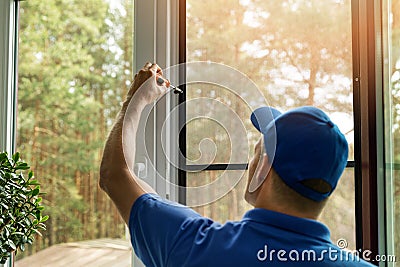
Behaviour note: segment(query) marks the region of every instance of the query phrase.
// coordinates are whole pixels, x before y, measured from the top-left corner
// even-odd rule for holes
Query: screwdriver
[[[161,77],[158,77],[157,80],[158,85],[161,85],[159,86],[163,85],[164,82],[168,84],[169,84],[169,87],[174,90],[172,91],[176,94],[181,94],[184,92],[181,89],[175,86],[174,86],[168,82],[168,83]]]

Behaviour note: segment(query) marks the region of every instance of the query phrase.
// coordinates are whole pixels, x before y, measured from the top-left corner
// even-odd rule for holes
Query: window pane
[[[240,220],[247,210],[251,209],[251,207],[244,199],[244,195],[248,173],[247,171],[203,171],[197,172],[187,173],[187,185],[188,189],[187,192],[188,206],[192,203],[204,203],[206,204],[193,208],[198,212],[204,216],[208,217],[220,222],[224,222],[228,220]],[[223,188],[219,188],[213,185],[205,194],[200,194],[192,193],[191,187],[197,187],[208,184],[219,179],[227,179],[231,178],[236,180],[238,176],[242,179],[235,185],[232,190],[229,190],[230,185]],[[223,197],[217,200],[217,196],[223,195]],[[213,199],[217,201],[208,201]]]
[[[188,119],[187,126],[187,164],[235,163],[246,163],[249,157],[249,153],[254,150],[254,145],[260,135],[251,123],[249,119],[244,120],[241,118],[250,118],[251,110],[241,98],[233,92],[223,87],[217,85],[199,84],[187,86],[187,94],[189,101],[187,105],[188,112],[188,117],[192,118],[197,115],[202,117],[191,120]]]
[[[353,160],[353,130],[352,75],[351,0],[331,0],[327,1],[311,0],[304,1],[258,0],[238,0],[234,1],[212,0],[199,1],[187,0],[187,62],[200,61],[221,63],[238,70],[254,82],[268,104],[284,111],[297,107],[307,105],[317,106],[327,112],[333,120],[346,135],[350,147],[349,160]],[[199,114],[199,118],[190,120],[187,124],[187,148],[188,162],[192,164],[221,163],[246,163],[251,155],[254,143],[261,136],[251,125],[249,117],[254,106],[259,106],[263,101],[258,94],[251,95],[249,87],[243,87],[238,91],[232,92],[229,87],[204,82],[191,84],[187,88],[187,100],[186,104],[188,117],[192,118],[191,113]],[[333,242],[340,238],[345,238],[350,249],[355,247],[354,172],[351,168],[346,170],[336,192],[321,218],[331,229]],[[238,220],[250,206],[243,204],[244,183],[242,179],[233,192],[209,204],[195,208],[202,214],[222,222],[226,220]],[[188,186],[200,186],[215,180],[224,173],[228,177],[236,171],[205,171],[197,173],[187,173]],[[198,199],[208,196],[194,193],[188,188],[187,203],[199,203]],[[237,146],[242,146],[242,152],[239,156],[231,151]],[[215,75],[212,68],[205,67],[209,77]],[[213,194],[213,190],[219,195],[219,188],[210,187],[208,194]],[[187,76],[195,75],[189,66]],[[229,107],[224,114],[222,106]],[[240,144],[231,140],[242,140]],[[236,79],[230,75],[227,79]],[[233,119],[225,121],[226,117]],[[232,132],[226,130],[233,128]]]
[[[45,213],[50,217],[42,237],[37,237],[33,246],[27,247],[26,252],[17,255],[17,259],[16,266],[42,266],[43,261],[55,261],[46,266],[102,266],[113,257],[102,257],[101,254],[124,255],[113,259],[130,266],[129,241],[125,241],[125,225],[110,200],[98,187],[98,171],[103,143],[122,100],[128,89],[132,74],[132,62],[133,0],[109,1],[100,0],[80,1],[31,0],[21,2],[20,20],[18,115],[18,140],[17,149],[31,165],[37,179],[41,182],[43,191],[48,193],[44,196]],[[66,260],[81,259],[81,265]],[[68,257],[71,251],[75,251],[73,257]],[[101,247],[113,247],[108,251]],[[86,255],[79,258],[81,252]]]
[[[394,253],[398,258],[400,255],[400,204],[400,164],[398,163],[396,168],[393,172],[393,176],[395,180],[394,183],[395,183],[394,190],[394,213],[395,215],[394,220],[394,224],[395,228],[393,232],[394,238],[393,243],[394,241],[395,247]]]
[[[355,201],[354,168],[346,168],[339,181],[337,187],[327,203],[319,219],[321,221],[327,225],[331,232],[331,239],[333,243],[337,243],[340,240],[345,240],[348,249],[355,250],[356,248],[355,217]],[[344,243],[339,244],[343,245]]]
[[[321,108],[328,113],[346,135],[350,145],[349,161],[353,159],[353,113],[352,109],[351,0],[320,1],[316,0],[301,1],[259,0],[237,0],[233,1],[213,0],[200,1],[187,0],[187,61],[210,61],[224,64],[237,69],[254,82],[269,104],[283,111],[305,105],[313,105]],[[192,121],[187,128],[188,133],[187,152],[190,163],[197,164],[194,160],[200,158],[201,144],[206,152],[222,146],[226,149],[217,150],[215,159],[211,152],[211,162],[225,162],[229,157],[225,154],[233,144],[226,146],[224,141],[220,141],[220,131],[209,130],[212,123],[203,118],[196,123]],[[227,88],[195,84],[187,87],[187,101],[195,100],[201,97],[231,100],[223,102],[243,121],[251,145],[254,141],[254,130],[247,124],[250,110],[245,112],[245,103],[255,102],[254,106],[260,105],[260,96],[250,96],[251,102],[238,96],[227,96]],[[187,102],[187,112],[204,108],[203,115],[210,116],[212,120],[220,110],[217,104],[200,107],[198,101]],[[246,153],[234,160],[247,163]],[[200,141],[204,139],[211,139],[202,145]],[[188,76],[192,75],[191,68],[187,68]],[[217,140],[215,146],[211,144],[210,140]],[[240,92],[245,92],[249,88],[243,87]],[[232,137],[238,133],[226,133]],[[215,75],[209,67],[210,76]],[[198,129],[208,129],[202,132]],[[189,134],[196,133],[196,137]]]
[[[385,114],[385,145],[386,151],[385,155],[386,165],[386,184],[387,196],[386,201],[387,213],[388,231],[387,235],[389,238],[388,242],[389,252],[396,255],[398,259],[400,255],[400,123],[400,53],[399,49],[400,35],[400,2],[387,0],[383,2],[384,11],[383,22],[385,64],[384,69],[384,92],[385,106],[384,110]]]
[[[222,223],[228,220],[239,220],[243,217],[244,213],[252,208],[244,199],[244,194],[246,187],[248,172],[238,171],[201,171],[203,172],[187,173],[187,184],[188,188],[187,192],[188,206],[192,203],[204,203],[206,204],[193,208],[198,212],[204,216],[211,218]],[[341,239],[347,242],[347,248],[353,250],[356,248],[355,239],[355,205],[354,169],[350,168],[346,168],[335,191],[330,198],[324,210],[321,215],[320,220],[329,227],[331,234],[331,238],[334,243]],[[219,179],[227,179],[231,178],[236,180],[238,176],[242,178],[230,192],[228,185],[223,188],[213,186],[204,194],[197,194],[192,191],[190,187],[196,187],[203,186]],[[217,199],[216,195],[220,195],[224,192],[226,193],[222,198]],[[213,197],[214,201],[210,202]]]

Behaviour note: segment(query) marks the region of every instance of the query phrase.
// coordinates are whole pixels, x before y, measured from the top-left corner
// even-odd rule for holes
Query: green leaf
[[[42,218],[40,221],[42,223],[48,220],[49,218],[49,216],[47,215],[43,217]]]
[[[42,223],[39,223],[38,228],[38,229],[45,230],[46,230],[46,225]]]
[[[14,168],[17,170],[26,170],[30,169],[30,166],[26,163],[20,163]]]
[[[31,230],[41,236],[43,235],[36,229],[32,228]]]
[[[8,155],[7,152],[3,152],[1,153],[0,154],[0,163],[7,159],[8,159]]]
[[[24,235],[24,233],[20,232],[14,232],[10,235]]]
[[[16,250],[16,246],[14,242],[12,240],[8,240],[7,244],[14,250]]]
[[[10,236],[10,233],[7,227],[4,228],[4,233],[7,238]]]
[[[41,190],[37,187],[32,191],[31,195],[34,196],[38,195],[40,191]]]
[[[29,181],[28,184],[31,185],[40,185],[40,183],[36,180],[31,180],[33,181]]]
[[[20,157],[20,153],[18,152],[16,152],[12,157],[13,161],[16,163],[19,161]]]

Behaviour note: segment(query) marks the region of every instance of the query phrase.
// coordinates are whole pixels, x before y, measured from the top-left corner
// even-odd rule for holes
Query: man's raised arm
[[[136,74],[126,100],[123,104],[122,108],[117,116],[116,121],[107,139],[100,168],[100,176],[99,185],[108,195],[112,200],[118,209],[120,214],[128,225],[131,207],[138,197],[146,193],[156,193],[151,187],[132,173],[129,169],[127,162],[134,162],[136,143],[136,134],[141,114],[146,105],[154,102],[155,100],[166,92],[166,87],[158,85],[156,81],[157,77],[162,76],[161,68],[155,64],[148,63]],[[124,138],[131,141],[128,151],[123,149],[123,144],[122,135],[124,127],[131,130],[125,133]]]

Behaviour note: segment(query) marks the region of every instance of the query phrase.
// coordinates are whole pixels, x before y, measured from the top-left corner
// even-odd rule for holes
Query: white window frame
[[[2,0],[0,3],[0,127],[0,151],[5,151],[9,153],[9,155],[14,153],[15,149],[16,124],[16,120],[17,70],[17,62],[18,40],[17,36],[18,28],[18,2],[13,0]],[[4,265],[9,267],[13,266],[11,257]]]
[[[147,61],[155,62],[163,68],[167,68],[178,64],[178,51],[179,47],[178,40],[178,11],[179,6],[177,0],[158,1],[154,0],[135,0],[134,7],[134,73],[138,72],[144,65]],[[176,137],[178,132],[177,125],[177,118],[169,119],[168,124],[163,125],[170,112],[178,103],[178,98],[176,94],[168,93],[166,98],[159,102],[145,122],[143,117],[140,123],[139,130],[144,128],[144,122],[147,127],[145,136],[139,132],[138,135],[138,146],[143,145],[145,140],[147,145],[145,150],[137,146],[136,153],[136,164],[141,163],[146,166],[146,170],[141,173],[145,174],[141,178],[150,184],[161,196],[174,201],[178,200],[177,192],[164,181],[174,183],[177,178],[177,168],[169,163],[166,157],[176,157],[178,148],[169,146],[170,142],[166,141]],[[167,127],[165,139],[161,141],[161,133],[162,127]],[[153,172],[150,161],[153,163],[157,173]],[[162,144],[163,142],[166,146],[163,150]]]
[[[6,151],[11,155],[15,149],[16,115],[16,94],[17,72],[17,48],[18,42],[16,34],[18,29],[17,22],[17,16],[18,2],[13,0],[2,0],[0,3],[0,126],[0,151]]]
[[[172,140],[177,138],[178,134],[178,113],[167,120],[166,119],[172,109],[178,105],[178,99],[177,95],[169,93],[163,101],[158,102],[154,110],[147,119],[142,117],[140,122],[137,136],[138,144],[136,151],[136,156],[135,165],[139,164],[146,169],[136,174],[153,187],[161,197],[174,201],[178,201],[178,190],[170,184],[178,184],[178,169],[167,159],[172,159],[172,162],[178,162],[175,160],[178,156],[178,147],[170,145]],[[147,61],[155,62],[162,68],[166,68],[177,65],[179,61],[179,0],[167,0],[163,1],[151,0],[135,0],[134,5],[134,73],[140,70]],[[133,266],[143,266],[140,260],[135,256],[133,256]],[[161,136],[162,127],[166,127],[164,140],[161,140]],[[146,125],[146,134],[140,130]],[[166,77],[172,79],[177,77]],[[164,149],[161,144],[165,144]],[[147,143],[146,147],[142,146]],[[165,121],[167,125],[163,125]]]

